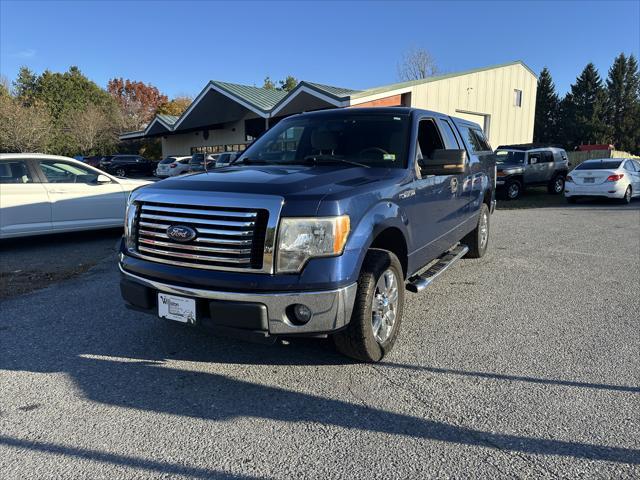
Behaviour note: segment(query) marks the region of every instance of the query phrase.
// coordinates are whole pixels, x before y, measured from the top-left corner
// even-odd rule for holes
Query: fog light
[[[312,312],[307,306],[300,304],[295,304],[293,307],[293,313],[296,321],[301,324],[306,324],[310,320],[312,316]]]

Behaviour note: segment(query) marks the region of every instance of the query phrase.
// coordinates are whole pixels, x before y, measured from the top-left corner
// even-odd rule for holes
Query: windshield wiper
[[[323,161],[343,163],[366,168],[370,168],[372,166],[361,163],[337,157],[333,155],[323,154],[316,155],[308,155],[304,157],[304,161],[307,162],[312,161],[316,163]]]
[[[229,164],[229,166],[233,166],[241,164],[249,165],[254,164],[267,164],[267,162],[263,161],[261,161],[249,158],[250,157],[247,157],[236,160],[235,160]]]

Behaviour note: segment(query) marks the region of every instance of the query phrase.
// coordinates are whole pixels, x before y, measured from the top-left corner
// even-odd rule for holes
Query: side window
[[[523,106],[522,105],[522,90],[516,89],[514,89],[514,106],[519,107]]]
[[[481,130],[467,127],[468,126],[462,126],[461,131],[462,135],[468,147],[473,153],[487,151],[491,151],[491,148],[489,144]]]
[[[634,160],[635,167],[637,172],[640,172],[640,162]]]
[[[28,169],[26,162],[22,161],[0,161],[0,184],[16,184],[33,183],[33,179]]]
[[[440,120],[441,130],[443,134],[447,149],[460,149],[460,146],[450,123],[446,120]]]
[[[420,158],[425,159],[432,159],[433,155],[436,150],[444,150],[445,148],[437,127],[433,120],[429,119],[425,119],[420,121],[418,128],[418,135],[417,139],[418,143],[418,162]]]
[[[636,170],[634,163],[632,160],[628,160],[626,163],[625,168],[627,170],[633,172],[637,171]]]
[[[72,164],[56,161],[40,161],[40,166],[43,173],[49,183],[96,183],[98,174],[91,170]]]
[[[531,165],[539,163],[542,161],[540,152],[537,152],[533,153],[529,153],[528,156],[528,163]]]
[[[541,159],[540,161],[544,163],[552,163],[553,161],[553,156],[552,152],[546,151],[542,152],[541,153]]]

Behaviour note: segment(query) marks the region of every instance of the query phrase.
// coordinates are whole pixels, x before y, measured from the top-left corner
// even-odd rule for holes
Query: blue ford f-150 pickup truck
[[[402,318],[405,290],[419,292],[460,257],[482,258],[488,246],[490,218],[495,202],[495,163],[493,153],[479,125],[434,112],[400,107],[327,110],[288,117],[275,125],[245,151],[231,166],[163,181],[133,191],[128,202],[125,231],[119,258],[122,296],[129,307],[153,313],[170,320],[209,327],[222,333],[271,341],[280,336],[332,336],[339,351],[362,361],[379,361],[395,343]]]

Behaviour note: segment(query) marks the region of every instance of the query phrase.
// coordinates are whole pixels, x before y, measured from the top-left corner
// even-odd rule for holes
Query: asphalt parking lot
[[[15,296],[0,303],[0,471],[3,478],[403,478],[452,477],[639,478],[640,465],[640,201],[629,205],[592,204],[541,209],[499,210],[493,217],[490,253],[483,259],[462,261],[420,295],[408,294],[400,339],[391,355],[378,365],[356,364],[338,355],[326,341],[308,339],[267,347],[214,337],[125,309],[120,298],[113,250],[84,273],[33,293]]]

